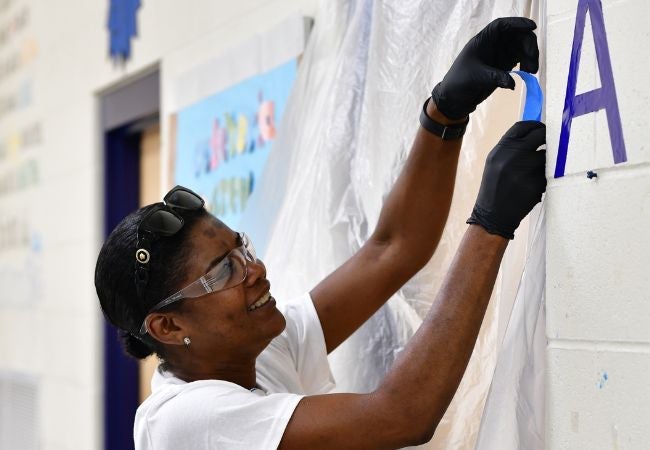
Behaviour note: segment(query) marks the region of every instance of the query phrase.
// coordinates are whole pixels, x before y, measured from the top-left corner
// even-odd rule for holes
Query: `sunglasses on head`
[[[150,252],[152,243],[159,238],[173,236],[181,230],[184,224],[184,218],[176,211],[191,211],[200,210],[204,205],[204,200],[197,194],[189,189],[182,186],[176,186],[165,195],[163,202],[155,204],[138,225],[134,275],[138,296],[142,299],[149,279],[149,272]]]

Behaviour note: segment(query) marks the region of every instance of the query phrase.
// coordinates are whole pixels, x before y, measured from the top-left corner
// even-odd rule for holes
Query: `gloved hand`
[[[542,123],[535,121],[522,121],[514,124],[504,135],[487,157],[478,197],[472,213],[466,223],[480,225],[490,233],[499,235],[508,239],[513,239],[515,230],[523,219],[541,199],[546,187],[545,164],[546,150],[537,150],[545,141],[546,126]]]
[[[516,83],[508,73],[519,61],[521,70],[532,73],[537,73],[539,54],[536,35],[532,32],[536,27],[535,22],[526,18],[512,17],[496,19],[489,24],[466,44],[441,82],[436,85],[432,92],[432,98],[440,112],[450,119],[462,119],[470,113],[498,87],[514,89]]]

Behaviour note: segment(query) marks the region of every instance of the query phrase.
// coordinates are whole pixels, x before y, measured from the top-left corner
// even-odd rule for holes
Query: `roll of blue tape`
[[[530,120],[541,121],[543,102],[543,94],[539,82],[535,76],[527,72],[521,71],[511,71],[511,73],[517,74],[524,82],[526,86],[526,98],[522,120]]]

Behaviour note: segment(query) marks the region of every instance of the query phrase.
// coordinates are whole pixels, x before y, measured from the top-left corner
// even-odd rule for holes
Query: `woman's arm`
[[[458,158],[462,139],[443,140],[420,127],[417,133],[409,156],[401,173],[383,206],[376,229],[370,238],[356,254],[314,288],[311,294],[322,325],[328,352],[332,351],[362,324],[429,260],[439,240],[447,218],[452,196]],[[452,123],[437,111],[433,102],[428,103],[429,116],[442,123]]]
[[[461,244],[444,284],[425,321],[399,358],[380,387],[372,394],[336,394],[306,397],[298,405],[286,429],[280,449],[393,449],[428,442],[452,398],[466,367],[487,306],[507,240],[499,236],[489,234],[478,225],[470,225]]]
[[[544,175],[545,153],[536,150],[545,142],[545,126],[538,122],[518,122],[506,134],[488,156],[477,201],[471,218],[477,223],[468,227],[440,291],[422,325],[406,347],[378,389],[371,394],[337,394],[305,397],[298,405],[284,433],[281,448],[338,449],[392,449],[426,442],[431,439],[460,382],[468,362],[484,316],[507,242],[521,221],[540,200],[546,184]]]
[[[440,239],[448,214],[452,195],[461,140],[443,140],[420,127],[404,168],[383,206],[375,231],[359,252],[316,286],[311,293],[324,333],[328,352],[332,351],[361,325],[430,259]],[[488,96],[498,87],[514,88],[514,82],[507,72],[519,61],[524,70],[537,71],[538,50],[534,32],[535,22],[521,18],[506,18],[493,21],[464,47],[444,79],[434,89],[427,110],[429,117],[443,124],[461,122]]]

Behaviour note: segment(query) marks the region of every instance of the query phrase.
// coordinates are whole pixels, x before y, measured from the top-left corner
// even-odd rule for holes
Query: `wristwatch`
[[[469,117],[462,123],[450,125],[444,125],[431,119],[426,112],[427,105],[432,98],[428,98],[424,103],[419,119],[422,127],[431,133],[439,137],[443,140],[451,140],[461,138],[464,134],[469,121]]]

